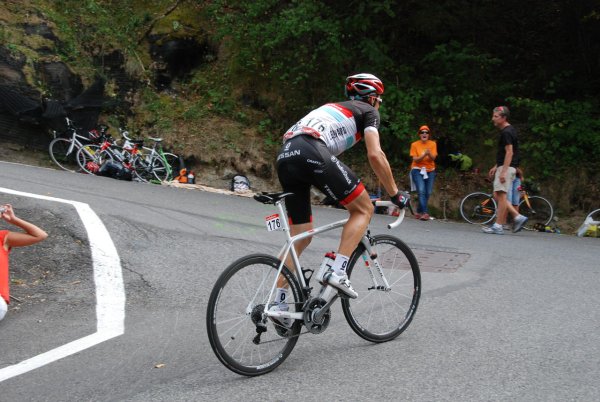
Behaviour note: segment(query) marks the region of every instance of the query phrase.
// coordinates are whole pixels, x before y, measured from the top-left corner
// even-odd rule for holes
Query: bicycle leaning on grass
[[[584,220],[584,221],[580,226],[577,231],[577,237],[581,237],[585,236],[590,228],[594,226],[596,227],[595,232],[597,237],[598,226],[600,226],[600,209],[596,209],[589,213]]]
[[[80,128],[76,127],[73,121],[67,117],[65,117],[67,127],[65,131],[59,134],[55,131],[51,131],[54,138],[49,145],[49,154],[53,162],[62,169],[67,171],[76,172],[81,170],[77,157],[78,152],[83,149],[82,153],[89,158],[94,156],[86,149],[84,149],[84,145],[97,143],[105,133],[106,128],[102,126],[100,134],[96,130],[90,131],[87,137],[79,133]]]
[[[279,254],[279,258],[265,254],[252,254],[239,259],[226,268],[215,283],[208,302],[206,319],[209,341],[216,356],[227,368],[239,374],[250,376],[260,375],[271,371],[281,364],[291,353],[300,335],[308,333],[317,334],[326,330],[331,318],[330,306],[340,297],[345,318],[355,333],[366,340],[377,343],[389,341],[397,337],[410,325],[418,305],[421,289],[420,269],[413,252],[402,240],[390,235],[371,235],[368,229],[350,258],[346,272],[358,294],[356,299],[347,298],[325,282],[314,290],[309,283],[314,271],[302,268],[294,246],[297,241],[342,227],[348,219],[327,224],[291,237],[283,204],[284,198],[292,193],[263,193],[254,197],[258,202],[275,205],[278,212],[265,218],[268,230],[283,230],[287,240]],[[276,288],[282,286],[282,279],[289,286],[288,311],[274,309]],[[406,208],[400,210],[398,217],[388,228],[394,228],[401,224]],[[391,201],[375,201],[376,206],[396,207]],[[290,253],[295,267],[287,267],[284,262]]]
[[[481,192],[473,192],[464,197],[460,203],[459,210],[462,217],[466,222],[473,224],[486,224],[492,221],[496,216],[497,204],[492,194]],[[526,227],[530,228],[538,224],[548,225],[551,221],[554,215],[554,211],[551,203],[543,197],[530,195],[527,187],[523,185],[518,188],[521,199],[519,205],[519,213],[527,217],[528,219]]]

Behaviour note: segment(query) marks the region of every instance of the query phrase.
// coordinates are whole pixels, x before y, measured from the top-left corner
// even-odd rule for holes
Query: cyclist
[[[283,145],[277,157],[277,172],[283,191],[292,193],[285,201],[292,236],[313,228],[310,198],[310,186],[314,186],[346,208],[350,216],[342,231],[340,243],[332,266],[323,277],[316,279],[325,281],[349,297],[356,298],[357,294],[352,287],[345,271],[349,257],[360,241],[374,212],[374,208],[363,184],[353,171],[336,157],[364,138],[370,165],[394,203],[402,208],[408,200],[407,196],[398,190],[387,158],[381,147],[378,128],[380,124],[379,108],[382,102],[381,96],[384,92],[383,82],[372,74],[360,73],[346,78],[345,93],[349,100],[335,103],[328,103],[312,111],[291,127],[283,136]],[[276,298],[280,310],[287,310],[287,288],[279,283]],[[294,244],[298,255],[309,245],[311,237]],[[291,257],[285,263],[292,267]]]

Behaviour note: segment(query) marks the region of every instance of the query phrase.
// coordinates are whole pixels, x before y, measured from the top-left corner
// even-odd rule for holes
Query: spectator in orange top
[[[418,129],[419,139],[411,144],[410,153],[412,160],[410,176],[413,187],[417,190],[419,200],[415,217],[422,220],[430,220],[427,206],[429,198],[432,192],[436,174],[435,169],[435,160],[437,156],[437,143],[431,140],[431,133],[428,126],[424,125]]]
[[[13,247],[21,247],[31,245],[42,241],[47,238],[47,233],[35,225],[17,217],[14,212],[10,204],[0,205],[0,218],[23,230],[18,232],[6,230],[0,230],[0,320],[3,319],[7,311],[7,306],[10,302],[9,291],[9,262],[8,257],[9,253]]]

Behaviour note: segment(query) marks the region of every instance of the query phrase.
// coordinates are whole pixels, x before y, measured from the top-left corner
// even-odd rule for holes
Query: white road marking
[[[124,331],[125,307],[125,295],[120,258],[107,230],[100,219],[88,204],[74,201],[22,192],[0,187],[0,192],[21,196],[68,204],[73,205],[80,217],[88,234],[94,271],[94,278],[96,290],[96,308],[97,332],[66,344],[16,364],[0,369],[0,382],[38,368],[96,345],[112,338],[122,335]]]

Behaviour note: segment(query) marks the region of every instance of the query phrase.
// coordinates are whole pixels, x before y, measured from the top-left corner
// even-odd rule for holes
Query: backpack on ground
[[[250,190],[251,185],[249,180],[246,176],[238,174],[237,174],[232,177],[230,185],[230,190],[234,192],[245,192]]]
[[[110,160],[106,160],[99,168],[96,174],[100,176],[111,177],[120,180],[130,181],[134,178],[131,170],[126,168],[121,164]]]

